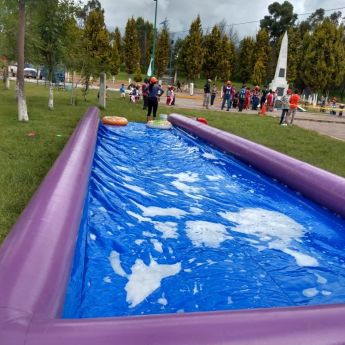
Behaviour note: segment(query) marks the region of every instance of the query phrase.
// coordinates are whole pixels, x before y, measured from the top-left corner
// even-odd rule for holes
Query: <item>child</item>
[[[125,99],[126,93],[126,92],[124,84],[122,84],[119,90],[120,92],[120,98],[121,98]]]

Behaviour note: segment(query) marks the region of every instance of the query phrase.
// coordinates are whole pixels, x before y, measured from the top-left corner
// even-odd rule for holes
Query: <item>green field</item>
[[[70,94],[66,91],[54,91],[55,110],[50,112],[47,108],[48,98],[48,88],[32,84],[26,86],[29,115],[29,123],[22,123],[17,121],[17,108],[13,83],[10,91],[0,89],[1,102],[0,113],[0,190],[0,242],[2,241],[61,151],[76,125],[89,106],[97,104],[97,91],[91,91],[85,103],[80,90],[78,90],[77,105],[73,106],[69,105]],[[337,174],[345,177],[345,143],[295,126],[286,128],[278,125],[278,120],[270,117],[262,118],[258,116],[233,113],[167,108],[160,104],[159,112],[168,114],[172,112],[176,112],[190,116],[201,116],[207,118],[210,125],[217,127],[267,146]],[[125,116],[131,121],[145,121],[146,115],[142,108],[142,104],[131,104],[128,100],[120,100],[118,93],[108,93],[107,111],[102,111],[102,115],[114,115]]]

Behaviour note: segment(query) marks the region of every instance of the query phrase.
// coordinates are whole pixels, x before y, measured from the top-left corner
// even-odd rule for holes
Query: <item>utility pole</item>
[[[153,46],[152,55],[152,63],[151,67],[152,75],[156,74],[155,73],[155,58],[156,42],[157,28],[156,30],[157,13],[157,8],[158,0],[152,0],[156,2],[155,7],[155,11],[154,28]]]

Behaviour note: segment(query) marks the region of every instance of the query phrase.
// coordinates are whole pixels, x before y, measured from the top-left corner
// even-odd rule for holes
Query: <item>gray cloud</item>
[[[188,30],[192,21],[199,13],[203,27],[211,27],[223,20],[230,24],[235,24],[253,21],[258,21],[268,14],[267,6],[275,0],[219,0],[215,1],[211,0],[158,0],[157,22],[158,26],[166,17],[169,21],[169,27],[172,32],[177,32]],[[132,16],[136,18],[140,16],[152,22],[154,21],[155,2],[152,0],[127,0],[123,1],[105,0],[100,0],[105,12],[106,23],[108,27],[112,29],[117,26],[123,30],[126,24],[128,18]],[[344,0],[329,0],[326,2],[323,0],[290,0],[294,7],[295,12],[301,14],[301,13],[312,12],[321,7],[325,9],[336,8],[345,6]],[[235,25],[234,27],[241,37],[247,35],[255,35],[259,25],[259,21],[254,23]],[[308,16],[300,16],[299,21],[304,19]],[[277,1],[281,3],[284,1]]]

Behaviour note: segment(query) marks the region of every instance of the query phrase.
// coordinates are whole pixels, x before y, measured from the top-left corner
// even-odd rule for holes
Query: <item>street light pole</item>
[[[155,8],[155,12],[154,29],[153,45],[152,56],[152,62],[151,67],[152,75],[156,74],[155,73],[155,59],[156,41],[156,30],[157,12],[157,8],[158,0],[152,0],[156,2]]]

